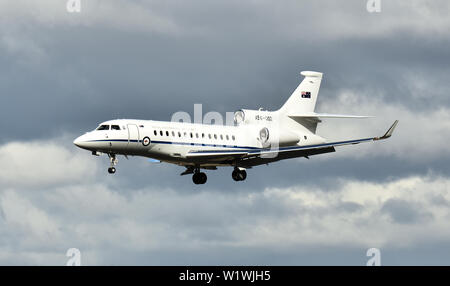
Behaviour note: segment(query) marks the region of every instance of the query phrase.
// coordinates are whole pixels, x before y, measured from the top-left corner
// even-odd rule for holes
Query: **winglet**
[[[392,125],[382,137],[377,137],[373,138],[374,142],[376,140],[382,140],[387,139],[392,136],[393,132],[395,129],[398,123],[398,120],[395,120],[395,121]]]

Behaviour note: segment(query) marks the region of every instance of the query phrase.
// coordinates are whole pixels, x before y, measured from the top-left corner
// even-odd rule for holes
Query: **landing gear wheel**
[[[246,179],[247,175],[247,174],[245,170],[241,170],[237,168],[233,170],[232,175],[233,180],[238,181],[242,181]]]
[[[201,172],[202,173],[198,173],[200,174],[201,184],[205,184],[207,180],[207,175],[205,173]]]
[[[110,159],[110,164],[111,164],[109,168],[108,169],[108,173],[113,174],[116,172],[116,168],[113,166],[117,165],[118,161],[117,157],[116,159],[116,154],[108,154],[108,155]]]
[[[245,170],[242,170],[239,172],[240,180],[243,181],[246,179],[247,175],[246,171]]]
[[[207,177],[205,173],[201,172],[196,172],[195,174],[194,172],[192,179],[195,185],[196,184],[205,184],[207,180]]]
[[[199,173],[194,173],[192,177],[192,180],[194,184],[200,184],[200,182]]]
[[[232,176],[233,180],[238,181],[239,181],[239,180],[238,176],[239,170],[235,169],[234,171],[233,169]]]

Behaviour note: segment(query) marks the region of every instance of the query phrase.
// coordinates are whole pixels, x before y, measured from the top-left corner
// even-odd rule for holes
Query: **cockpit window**
[[[97,130],[109,130],[109,125],[102,125],[98,127]]]
[[[111,125],[111,130],[121,130],[120,127],[121,126],[115,125]]]

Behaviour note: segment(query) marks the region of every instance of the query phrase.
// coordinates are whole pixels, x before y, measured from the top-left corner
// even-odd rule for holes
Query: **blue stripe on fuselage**
[[[161,141],[151,141],[152,143],[159,144],[189,145],[192,146],[217,147],[225,148],[244,149],[240,151],[247,151],[247,150],[251,153],[255,153],[259,151],[268,151],[272,149],[268,148],[264,148],[243,146],[219,145],[212,144],[192,143],[179,142]],[[334,142],[312,145],[297,146],[293,146],[278,148],[277,150],[281,151],[296,150],[323,147],[327,147],[344,144],[356,144],[361,142],[373,140],[373,138],[366,138],[362,139]],[[106,139],[102,140],[92,140],[88,142],[108,141],[117,142],[142,142],[142,140],[115,139]],[[201,150],[197,151],[192,152],[194,153],[201,153],[216,152],[210,150]],[[222,150],[217,152],[234,152],[231,150]]]
[[[229,145],[213,144],[193,143],[180,142],[160,141],[156,141],[152,140],[151,143],[158,144],[164,144],[183,145],[198,146],[211,147],[232,148],[247,149],[251,149],[258,150],[261,148],[255,147],[243,146]],[[118,139],[104,139],[100,140],[91,140],[87,142],[130,142],[137,143],[142,142],[142,140],[138,140]]]

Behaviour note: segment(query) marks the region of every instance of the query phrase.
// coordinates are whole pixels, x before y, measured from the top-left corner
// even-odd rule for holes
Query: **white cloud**
[[[57,239],[59,236],[59,231],[55,223],[45,211],[36,207],[27,199],[23,197],[17,192],[10,190],[8,190],[1,193],[0,201],[0,205],[3,214],[2,216],[4,221],[6,222],[5,227],[12,231],[24,234],[22,241],[26,241],[31,238],[45,243],[49,239]]]
[[[428,235],[433,232],[434,237],[444,238],[450,235],[447,224],[447,220],[450,214],[448,210],[450,182],[449,178],[442,178],[428,175],[403,178],[385,183],[376,183],[360,181],[343,181],[333,190],[320,189],[308,190],[301,187],[292,187],[284,189],[277,188],[266,190],[272,200],[282,200],[288,202],[291,207],[296,206],[298,213],[297,217],[279,221],[277,225],[277,232],[270,233],[250,233],[249,238],[258,238],[249,243],[275,243],[283,237],[285,233],[290,233],[287,243],[305,245],[326,245],[335,244],[343,246],[349,244],[364,246],[393,247],[409,247],[422,241],[434,239]],[[406,205],[412,205],[417,213],[416,220],[406,224],[390,213],[385,213],[383,207],[393,200],[402,202]]]
[[[0,146],[0,164],[4,167],[0,173],[0,182],[2,188],[11,187],[32,186],[33,188],[42,187],[64,183],[71,183],[89,180],[95,177],[96,171],[96,161],[87,156],[79,156],[80,153],[75,146],[71,149],[67,148],[63,145],[62,141],[42,140],[43,141],[20,142],[12,142]]]
[[[318,134],[330,140],[358,138],[381,136],[396,119],[400,121],[391,139],[372,143],[367,143],[355,146],[349,146],[338,148],[335,157],[356,157],[393,156],[407,160],[424,162],[450,155],[450,150],[447,146],[450,139],[450,109],[445,106],[431,110],[414,110],[394,102],[390,103],[378,94],[361,93],[351,90],[342,90],[334,93],[332,97],[324,98],[323,93],[320,97],[320,111],[323,112],[377,116],[370,119],[328,119],[318,126]]]
[[[209,254],[212,250],[233,249],[241,253],[257,248],[283,253],[288,250],[307,251],[329,247],[361,249],[376,247],[393,249],[402,248],[413,248],[420,244],[450,239],[449,222],[450,178],[428,175],[406,177],[378,183],[353,180],[336,180],[332,187],[319,187],[309,188],[299,184],[284,188],[269,188],[235,192],[200,191],[189,193],[167,189],[143,188],[120,189],[113,183],[62,181],[40,194],[28,190],[40,187],[20,185],[0,192],[0,224],[3,230],[0,248],[0,264],[65,264],[65,251],[72,246],[81,249],[85,264],[158,264],[162,257],[174,265],[185,255],[195,255],[196,261],[211,262]],[[177,251],[180,257],[166,258]],[[212,263],[222,263],[219,255]],[[263,259],[260,263],[271,263]],[[144,257],[136,253],[146,253]]]

